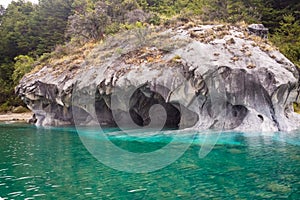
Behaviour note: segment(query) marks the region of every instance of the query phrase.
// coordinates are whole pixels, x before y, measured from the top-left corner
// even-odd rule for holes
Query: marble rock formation
[[[36,126],[85,125],[93,125],[131,127],[164,127],[193,128],[198,130],[215,129],[245,131],[288,131],[300,128],[300,116],[294,112],[293,103],[299,101],[299,72],[296,66],[292,63],[267,41],[254,35],[248,34],[249,27],[237,27],[226,25],[184,25],[168,29],[147,28],[139,30],[134,30],[109,38],[89,52],[85,57],[77,62],[73,62],[67,58],[62,62],[51,62],[25,76],[15,90],[35,114]]]

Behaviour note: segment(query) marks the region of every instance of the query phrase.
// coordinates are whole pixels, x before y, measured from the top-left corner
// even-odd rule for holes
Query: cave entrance
[[[199,118],[195,112],[191,111],[177,103],[168,103],[162,95],[157,92],[151,91],[147,85],[144,85],[136,90],[131,97],[129,103],[129,115],[125,115],[130,117],[133,122],[137,125],[141,127],[149,126],[150,122],[153,127],[153,121],[165,121],[163,128],[168,129],[175,129],[182,128],[186,128],[194,126],[197,122]],[[96,100],[95,104],[97,117],[100,124],[105,125],[118,127],[117,126],[109,104],[108,96],[104,96],[97,93],[96,96]],[[157,104],[162,106],[165,111],[165,115],[161,115],[154,112],[154,116],[150,116],[150,109]],[[154,125],[155,128],[162,128],[160,127],[155,127],[155,123]],[[182,114],[184,108],[184,116]]]
[[[130,100],[130,107],[129,111],[132,119],[136,124],[143,127],[149,125],[153,119],[151,119],[150,114],[150,109],[155,107],[153,106],[158,105],[162,106],[166,113],[166,115],[160,115],[160,113],[154,111],[154,116],[155,120],[160,121],[165,121],[164,128],[178,128],[179,126],[181,115],[179,108],[178,110],[179,105],[174,105],[170,103],[166,103],[165,99],[159,93],[151,91],[150,89],[143,87],[135,91]]]
[[[130,100],[130,115],[136,124],[143,127],[148,125],[152,122],[149,113],[150,109],[157,104],[163,107],[166,113],[166,116],[160,116],[159,113],[154,113],[156,120],[161,121],[159,120],[165,121],[164,128],[170,129],[186,128],[194,126],[197,122],[199,118],[197,114],[189,110],[183,106],[178,103],[168,103],[165,99],[160,93],[152,91],[149,86],[145,85],[136,90],[132,96]],[[160,86],[162,91],[168,91],[168,89]],[[183,112],[185,112],[183,116]],[[188,120],[186,119],[188,116]]]

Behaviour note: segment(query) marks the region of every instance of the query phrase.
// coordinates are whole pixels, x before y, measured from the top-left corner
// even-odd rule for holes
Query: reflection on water
[[[191,138],[188,133],[176,136],[179,142],[193,142],[189,148],[182,157],[172,164],[158,171],[144,174],[132,174],[114,170],[102,164],[89,153],[82,143],[75,129],[69,128],[38,129],[27,125],[10,125],[0,124],[0,197],[7,199],[263,199],[267,198],[278,199],[300,199],[300,133],[296,131],[291,133],[274,133],[270,134],[225,132],[220,135],[216,144],[210,153],[204,158],[199,158],[200,147],[211,140],[204,139],[207,135],[200,133]],[[109,137],[114,144],[126,150],[134,152],[151,152],[166,145],[174,139],[170,131],[148,137],[130,137],[120,133],[116,133],[117,129],[106,129]],[[86,137],[91,136],[87,130]],[[213,138],[214,133],[210,133]]]

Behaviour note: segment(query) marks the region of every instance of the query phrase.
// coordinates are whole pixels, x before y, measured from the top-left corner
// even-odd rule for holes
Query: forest
[[[25,74],[31,71],[35,66],[51,56],[51,52],[61,50],[64,46],[81,45],[88,42],[104,40],[107,36],[121,31],[125,29],[131,29],[149,25],[166,25],[171,19],[188,20],[196,18],[205,23],[229,23],[233,24],[243,22],[248,24],[255,23],[263,23],[269,30],[269,40],[288,58],[300,68],[300,0],[41,0],[36,4],[23,0],[14,1],[5,8],[0,4],[0,112],[8,112],[14,107],[22,104],[21,100],[14,94],[14,88]]]

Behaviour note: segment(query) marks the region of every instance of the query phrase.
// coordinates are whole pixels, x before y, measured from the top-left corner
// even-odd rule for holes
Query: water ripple
[[[220,139],[209,154],[204,159],[199,159],[198,153],[204,140],[201,133],[183,156],[171,165],[158,171],[147,174],[130,174],[113,170],[102,164],[92,157],[82,144],[76,133],[63,128],[52,130],[37,129],[29,128],[24,130],[24,126],[19,130],[17,126],[0,126],[0,195],[6,199],[43,199],[47,200],[58,199],[261,199],[265,198],[282,199],[300,199],[299,187],[300,183],[300,150],[298,145],[300,132],[290,134],[284,133],[269,135],[246,133],[226,133],[220,136]],[[170,135],[145,138],[137,141],[123,136],[119,138],[114,136],[114,143],[125,149],[129,147],[134,150],[155,149],[160,142],[167,142]],[[178,136],[178,142],[190,142],[189,135]]]

